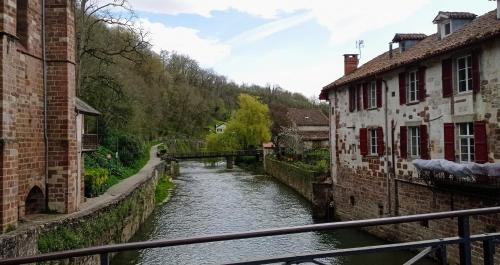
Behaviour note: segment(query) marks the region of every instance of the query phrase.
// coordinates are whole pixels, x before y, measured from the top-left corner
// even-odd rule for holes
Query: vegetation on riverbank
[[[163,204],[168,201],[171,195],[171,192],[175,185],[172,180],[172,177],[171,177],[167,175],[163,175],[165,176],[161,176],[156,187],[155,192],[155,202],[158,206],[159,205]]]
[[[85,197],[95,197],[100,195],[105,192],[108,188],[129,177],[136,174],[139,170],[143,168],[150,158],[150,150],[152,146],[152,143],[145,144],[137,143],[137,145],[123,145],[119,151],[113,151],[104,146],[100,146],[97,151],[85,155]],[[121,154],[125,154],[129,153],[122,158]],[[129,146],[129,149],[125,148]]]
[[[316,149],[312,150],[304,151],[302,155],[298,157],[294,152],[293,154],[281,153],[271,156],[274,158],[287,163],[306,170],[324,174],[329,172],[330,157],[330,153],[328,149]]]

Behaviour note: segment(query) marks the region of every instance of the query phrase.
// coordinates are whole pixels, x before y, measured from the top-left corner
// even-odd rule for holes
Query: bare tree
[[[146,40],[146,33],[136,22],[136,17],[127,0],[75,0],[76,28],[76,34],[77,38],[76,42],[77,78],[77,94],[80,95],[83,88],[83,82],[89,78],[83,70],[83,60],[93,58],[97,61],[98,66],[94,68],[94,75],[101,75],[102,65],[112,64],[115,57],[120,57],[129,60],[135,60],[140,50],[147,48],[149,44]],[[103,28],[113,29],[116,34],[103,39],[101,34],[96,34],[97,31],[102,31]]]

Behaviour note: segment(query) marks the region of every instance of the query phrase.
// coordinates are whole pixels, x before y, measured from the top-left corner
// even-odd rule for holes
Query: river
[[[310,203],[288,187],[267,176],[256,175],[237,168],[233,170],[225,170],[223,166],[209,169],[199,162],[182,162],[181,167],[181,174],[175,181],[176,187],[169,202],[157,208],[131,241],[138,241],[158,239],[170,239],[233,232],[313,224]],[[226,242],[221,242],[156,249],[149,249],[136,252],[128,252],[117,255],[112,261],[113,265],[142,264],[217,264],[234,261],[242,261],[255,258],[288,254],[319,250],[327,250],[385,243],[366,233],[355,230],[342,230],[333,232],[310,233]],[[412,253],[404,252],[392,253],[330,259],[326,260],[327,264],[349,265],[391,265],[402,264],[412,257]],[[418,264],[433,264],[430,260]]]

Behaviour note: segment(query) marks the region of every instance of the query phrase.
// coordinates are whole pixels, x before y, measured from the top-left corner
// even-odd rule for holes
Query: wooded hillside
[[[277,128],[285,123],[284,116],[288,107],[314,107],[312,102],[300,94],[288,92],[278,87],[264,87],[253,85],[238,85],[227,78],[209,69],[202,69],[197,62],[187,56],[165,51],[160,54],[154,53],[147,41],[147,34],[135,26],[133,11],[128,8],[126,1],[110,1],[111,5],[106,6],[103,1],[77,0],[77,48],[78,52],[77,95],[92,105],[103,113],[100,126],[102,134],[111,131],[124,131],[129,132],[146,140],[155,139],[163,136],[189,138],[204,138],[216,123],[229,119],[231,112],[236,109],[239,95],[243,92],[257,97],[269,106],[275,134]],[[110,12],[110,8],[122,10],[119,12]]]

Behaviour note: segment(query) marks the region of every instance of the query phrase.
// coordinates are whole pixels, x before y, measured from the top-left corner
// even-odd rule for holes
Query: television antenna
[[[357,40],[356,43],[356,48],[358,49],[359,53],[359,58],[361,58],[362,50],[365,46],[364,44],[364,40]]]

